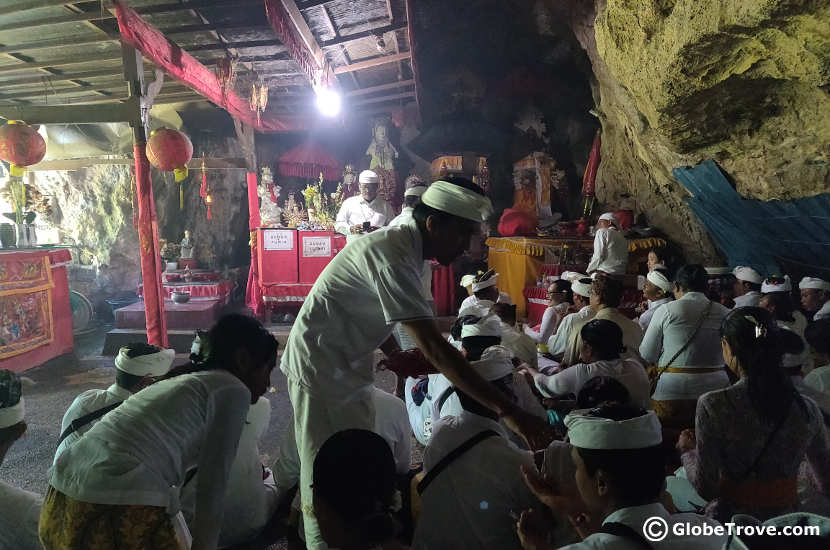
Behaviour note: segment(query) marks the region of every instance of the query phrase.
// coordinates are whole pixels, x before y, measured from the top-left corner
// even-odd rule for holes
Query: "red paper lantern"
[[[29,125],[15,121],[10,121],[0,128],[0,159],[10,163],[10,171],[13,176],[22,176],[25,170],[23,167],[36,164],[44,158],[46,150],[46,142],[39,133]]]
[[[180,182],[186,178],[188,173],[187,164],[193,157],[193,147],[189,137],[176,129],[162,128],[152,132],[146,146],[146,154],[150,163],[155,167],[161,170],[174,172],[176,182]]]

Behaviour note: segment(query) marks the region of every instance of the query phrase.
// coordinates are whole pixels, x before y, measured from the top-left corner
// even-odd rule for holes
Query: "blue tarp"
[[[830,194],[825,193],[816,196],[785,201],[765,201],[746,199],[740,196],[715,162],[708,160],[694,167],[681,167],[673,170],[674,177],[693,195],[686,202],[703,224],[716,244],[726,256],[730,267],[739,265],[750,266],[765,275],[780,274],[788,270],[794,275],[807,273],[826,277],[830,276]]]

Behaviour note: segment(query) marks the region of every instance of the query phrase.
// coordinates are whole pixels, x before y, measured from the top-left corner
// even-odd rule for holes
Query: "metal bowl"
[[[185,291],[181,292],[175,291],[171,293],[171,299],[176,303],[182,304],[187,303],[190,299],[190,293]]]

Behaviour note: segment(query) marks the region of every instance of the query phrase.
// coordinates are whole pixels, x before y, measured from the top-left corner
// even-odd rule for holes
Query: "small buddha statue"
[[[184,237],[180,244],[180,259],[185,260],[193,259],[193,252],[195,245],[193,241],[189,230],[184,230]]]
[[[269,167],[262,167],[261,182],[257,189],[260,200],[260,210],[261,226],[268,227],[281,226],[283,209],[278,205],[281,187],[274,184],[273,178]]]

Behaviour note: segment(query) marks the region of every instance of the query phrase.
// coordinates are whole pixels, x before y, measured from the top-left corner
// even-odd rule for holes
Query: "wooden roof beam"
[[[345,94],[347,97],[351,97],[369,94],[384,90],[395,89],[401,87],[414,85],[414,80],[410,79],[411,80],[404,80],[390,83],[352,91]]]
[[[22,0],[14,4],[8,6],[0,7],[0,15],[6,15],[19,12],[48,7],[58,7],[78,3],[79,0]]]
[[[131,114],[138,111],[134,104],[127,102],[108,106],[94,105],[66,105],[30,106],[0,105],[0,117],[9,120],[23,120],[30,124],[78,124],[93,123],[126,122],[130,120]]]
[[[410,53],[407,52],[379,57],[347,65],[334,68],[334,74],[340,74],[361,70],[389,63],[394,63],[401,60],[410,58]]]
[[[323,41],[320,45],[323,49],[327,48],[337,46],[365,38],[394,31],[406,29],[408,24],[405,22],[394,22],[391,24],[346,35],[327,41]]]
[[[353,106],[357,106],[369,104],[378,103],[389,101],[415,97],[415,91],[410,91],[393,95],[368,98],[363,99],[355,101],[350,104]]]

